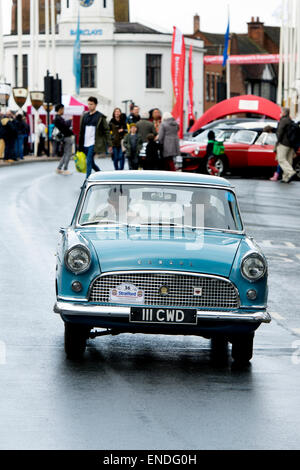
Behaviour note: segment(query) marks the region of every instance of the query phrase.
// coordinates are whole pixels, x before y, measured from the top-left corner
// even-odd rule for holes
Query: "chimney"
[[[194,17],[194,34],[200,31],[200,16],[197,14],[195,14]]]
[[[263,48],[264,46],[264,23],[260,21],[260,17],[253,18],[255,17],[251,17],[251,22],[247,23],[248,25],[248,37],[258,44],[259,46]]]

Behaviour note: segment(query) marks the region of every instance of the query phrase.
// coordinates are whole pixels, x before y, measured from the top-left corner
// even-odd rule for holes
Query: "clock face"
[[[80,0],[80,5],[84,7],[90,7],[92,4],[93,6],[94,0]]]

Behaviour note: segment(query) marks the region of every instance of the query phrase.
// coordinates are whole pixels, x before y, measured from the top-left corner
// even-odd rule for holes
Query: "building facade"
[[[263,97],[275,102],[278,82],[278,66],[267,64],[265,65],[231,65],[231,72],[230,95],[232,97],[247,94],[252,94]],[[236,55],[259,54],[279,54],[280,31],[280,27],[271,27],[267,26],[257,18],[252,17],[248,24],[248,32],[244,34],[231,33],[231,54]],[[220,101],[226,98],[226,70],[220,65],[204,65],[204,87],[203,92],[204,110],[206,111]],[[223,55],[224,47],[224,34],[217,34],[201,31],[199,14],[194,16],[194,32],[191,37],[203,40],[207,55]]]
[[[63,84],[63,93],[75,95],[75,79],[73,73],[73,53],[78,21],[78,11],[80,13],[81,51],[82,72],[80,93],[77,97],[85,102],[90,95],[96,96],[104,113],[110,115],[116,105],[125,111],[126,102],[132,101],[140,106],[143,112],[157,107],[164,111],[170,111],[173,106],[173,93],[171,75],[171,55],[172,35],[163,33],[138,23],[129,22],[129,0],[82,0],[79,4],[78,0],[63,0],[56,2],[57,14],[57,22],[55,38],[55,54],[51,46],[51,37],[49,37],[50,53],[46,53],[47,38],[45,34],[45,23],[40,12],[40,33],[38,39],[38,64],[34,59],[28,18],[30,14],[28,9],[30,2],[23,0],[24,11],[23,18],[24,33],[22,42],[23,64],[23,85],[33,92],[35,87],[43,91],[43,78],[49,68],[52,74],[58,74]],[[186,46],[193,45],[194,55],[194,96],[195,113],[198,118],[203,112],[203,57],[204,53],[203,42],[196,38],[186,38]],[[16,2],[13,3],[12,34],[4,37],[4,54],[6,81],[16,87],[17,67]],[[186,78],[186,109],[188,98],[188,72]],[[38,70],[38,76],[34,74],[34,70]]]

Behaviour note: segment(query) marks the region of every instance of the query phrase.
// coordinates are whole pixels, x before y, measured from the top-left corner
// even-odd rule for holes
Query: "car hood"
[[[185,229],[184,235],[180,229],[151,228],[151,235],[147,228],[138,229],[130,228],[114,228],[87,229],[80,231],[82,237],[86,239],[87,243],[93,245],[98,256],[101,272],[132,270],[170,270],[194,272],[223,276],[228,278],[238,249],[241,241],[241,235],[209,231]]]

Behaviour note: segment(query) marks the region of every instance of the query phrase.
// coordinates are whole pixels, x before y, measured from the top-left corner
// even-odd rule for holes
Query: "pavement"
[[[0,168],[9,166],[22,165],[28,163],[41,162],[45,162],[58,161],[61,159],[58,157],[51,157],[43,156],[37,157],[30,155],[26,156],[25,156],[23,160],[14,161],[12,160],[5,160],[2,158],[0,158]]]

